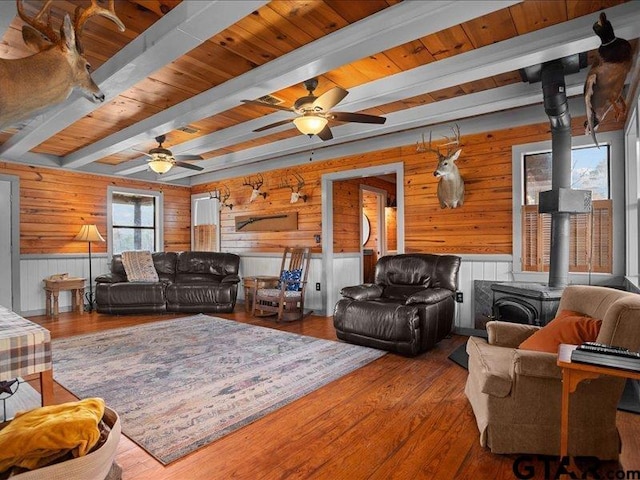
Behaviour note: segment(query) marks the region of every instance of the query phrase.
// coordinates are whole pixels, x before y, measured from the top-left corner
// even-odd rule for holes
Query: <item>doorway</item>
[[[360,201],[362,213],[361,243],[362,263],[362,279],[363,283],[374,283],[374,269],[378,259],[387,254],[386,239],[386,221],[384,213],[388,195],[395,195],[395,182],[389,182],[388,190],[364,184],[360,184]]]
[[[9,227],[0,229],[0,283],[4,286],[0,291],[0,304],[19,313],[21,308],[20,295],[20,277],[19,214],[19,177],[11,175],[0,175],[0,224]]]
[[[322,189],[322,281],[323,287],[321,291],[322,300],[326,314],[331,315],[340,290],[345,286],[357,284],[361,281],[362,269],[362,254],[357,252],[361,245],[354,250],[356,254],[341,251],[335,248],[334,241],[334,182],[340,182],[344,180],[359,179],[389,175],[394,175],[396,180],[396,206],[397,218],[395,231],[396,253],[404,253],[404,166],[402,162],[389,164],[353,170],[324,174],[321,179]],[[355,211],[357,220],[362,219],[361,209],[356,207]]]

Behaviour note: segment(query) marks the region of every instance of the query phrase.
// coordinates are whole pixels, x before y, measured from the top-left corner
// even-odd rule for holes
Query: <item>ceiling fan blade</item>
[[[270,104],[265,102],[263,102],[256,100],[241,100],[243,103],[265,107],[274,109],[279,110],[294,112],[292,108],[279,105]]]
[[[386,118],[384,117],[372,115],[356,113],[344,112],[332,112],[326,117],[332,120],[343,122],[370,123],[375,124],[383,124],[386,122]]]
[[[192,164],[179,161],[175,161],[175,166],[179,166],[184,168],[200,171],[205,169],[203,167]]]
[[[317,135],[320,139],[324,141],[332,139],[333,137],[332,133],[328,125],[327,124]]]
[[[259,132],[289,123],[293,121],[292,119],[286,119],[288,120],[284,120],[267,125],[254,130],[252,131],[256,132]]]
[[[327,112],[341,101],[348,95],[348,91],[343,89],[339,87],[335,87],[321,95],[313,102],[312,106],[315,111],[321,110],[322,111]]]
[[[181,161],[204,160],[203,159],[203,157],[199,155],[191,154],[180,154],[174,156],[175,159]]]

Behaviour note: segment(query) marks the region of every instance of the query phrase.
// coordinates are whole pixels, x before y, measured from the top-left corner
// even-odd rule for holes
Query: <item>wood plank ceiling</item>
[[[224,178],[226,166],[238,166],[280,156],[436,122],[424,116],[422,123],[414,119],[423,107],[465,96],[466,116],[490,112],[490,107],[479,108],[483,101],[514,95],[512,85],[523,84],[523,98],[539,87],[525,89],[518,71],[520,67],[595,48],[600,43],[590,28],[599,10],[607,8],[618,35],[631,39],[639,37],[640,2],[571,0],[507,2],[424,2],[392,0],[303,0],[184,2],[177,0],[116,0],[116,11],[127,28],[122,34],[111,22],[101,18],[90,20],[85,28],[86,55],[95,70],[94,77],[106,93],[108,101],[96,106],[75,94],[64,103],[31,120],[0,131],[0,159],[177,183],[198,184],[202,173],[177,167],[161,178],[148,171],[140,153],[156,146],[154,136],[167,133],[165,146],[177,153],[201,154],[200,165]],[[386,116],[391,120],[382,126],[330,123],[335,138],[327,143],[301,135],[292,124],[256,134],[251,130],[294,115],[240,102],[243,98],[254,99],[268,93],[289,106],[307,92],[300,82],[315,75],[319,80],[316,96],[337,85],[351,92],[335,111],[355,111]],[[0,46],[1,58],[19,58],[29,54],[21,39],[22,21],[16,16],[5,31]],[[64,13],[72,14],[78,2],[53,0],[52,23],[58,26]],[[25,0],[32,12],[40,2]],[[255,171],[269,169],[263,162]],[[188,125],[195,133],[180,130]]]

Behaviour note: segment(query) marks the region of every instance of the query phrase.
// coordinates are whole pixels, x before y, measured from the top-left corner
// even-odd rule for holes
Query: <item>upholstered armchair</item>
[[[338,339],[352,343],[387,350],[409,356],[413,356],[430,349],[452,331],[455,311],[455,294],[458,284],[458,274],[461,258],[453,255],[403,254],[381,257],[375,266],[375,283],[342,288],[341,294],[344,298],[338,301],[334,310],[334,325]]]
[[[488,340],[472,337],[468,340],[469,370],[465,391],[473,409],[480,433],[480,443],[497,453],[560,455],[560,428],[562,377],[561,369],[557,365],[557,354],[518,348],[520,344],[541,327],[494,321],[487,323]],[[616,425],[616,411],[624,386],[624,378],[602,377],[580,383],[570,399],[569,422],[569,456],[595,456],[602,460],[617,460],[621,445]],[[640,295],[610,288],[578,285],[565,287],[557,311],[567,310],[581,313],[602,321],[596,341],[604,344],[620,346],[637,352],[640,347]]]

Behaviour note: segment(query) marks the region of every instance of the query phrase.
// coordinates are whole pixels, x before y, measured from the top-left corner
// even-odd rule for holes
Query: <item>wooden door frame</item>
[[[321,297],[326,315],[331,315],[338,295],[334,290],[333,270],[334,266],[333,233],[333,183],[336,181],[390,174],[396,174],[397,222],[397,254],[404,253],[405,244],[404,229],[404,162],[396,162],[387,164],[359,169],[349,170],[325,174],[321,178],[322,200],[321,204],[322,210],[322,283]]]

